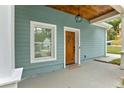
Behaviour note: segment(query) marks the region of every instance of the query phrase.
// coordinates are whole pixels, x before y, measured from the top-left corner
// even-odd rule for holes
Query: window
[[[30,48],[31,46],[31,63],[42,62],[56,60],[56,25],[55,25],[44,23],[32,21],[30,23],[31,30],[30,34],[31,32],[31,40],[30,44],[31,42]]]

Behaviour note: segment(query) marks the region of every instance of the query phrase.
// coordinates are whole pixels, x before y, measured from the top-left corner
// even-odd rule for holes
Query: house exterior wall
[[[69,14],[44,6],[15,6],[15,56],[15,66],[18,67],[24,67],[23,79],[24,78],[29,77],[32,75],[40,74],[44,73],[49,72],[60,69],[63,69],[64,63],[64,26],[72,27],[75,28],[80,29],[80,37],[81,59],[81,63],[85,62],[84,61],[84,57],[86,54],[86,59],[88,59],[100,56],[104,56],[105,54],[105,29],[95,26],[91,25],[87,22],[85,20],[81,23],[76,23],[73,15]],[[39,63],[35,63],[31,64],[30,61],[30,20],[35,21],[53,24],[57,25],[57,60],[55,61],[43,62]]]

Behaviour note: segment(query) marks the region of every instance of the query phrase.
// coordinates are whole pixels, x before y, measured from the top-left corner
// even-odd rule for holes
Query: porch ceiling
[[[79,14],[78,13],[79,6],[80,8],[80,15],[81,17],[86,19],[89,20],[89,21],[101,16],[114,11],[117,11],[110,6],[108,5],[49,5],[47,6],[61,11],[75,15]]]

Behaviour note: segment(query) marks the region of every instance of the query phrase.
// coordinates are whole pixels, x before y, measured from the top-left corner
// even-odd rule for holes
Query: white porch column
[[[121,23],[122,21],[121,26],[121,40],[122,38],[121,46],[122,44],[121,53],[121,62],[120,69],[124,69],[124,13],[121,13]]]
[[[11,57],[11,22],[10,24],[11,20],[11,13],[10,8],[12,7],[5,5],[0,5],[0,44],[1,42],[0,47],[0,78],[3,77],[5,77],[10,76],[11,72],[12,67],[13,68],[11,64],[13,64],[11,60],[12,60]]]
[[[15,44],[14,35],[14,20],[15,16],[14,11],[14,6],[8,5],[0,5],[0,88],[7,87],[7,88],[9,87],[13,88],[11,87],[17,87],[17,83],[21,80],[21,76],[22,74],[23,68],[15,68],[15,62],[14,58],[15,60],[14,49],[15,51],[14,42]]]

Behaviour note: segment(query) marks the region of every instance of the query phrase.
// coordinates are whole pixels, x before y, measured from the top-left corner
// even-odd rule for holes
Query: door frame
[[[75,32],[75,41],[78,40],[79,41],[79,43],[77,43],[75,42],[75,61],[77,59],[78,61],[77,63],[78,63],[78,65],[80,65],[80,29],[77,29],[78,28],[66,27],[66,26],[64,26],[64,68],[66,68],[66,31]],[[76,50],[78,50],[78,57],[76,56],[76,54],[77,53]],[[77,44],[79,44],[77,45]],[[76,58],[77,57],[77,58]],[[75,62],[76,62],[76,61]]]

